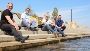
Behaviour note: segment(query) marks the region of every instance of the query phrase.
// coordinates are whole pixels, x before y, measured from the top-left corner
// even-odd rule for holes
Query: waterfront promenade
[[[85,37],[89,37],[90,35],[90,29],[86,28],[68,28],[64,31],[66,35],[67,33],[67,36],[66,37],[62,37],[61,38],[61,34],[59,35],[60,37],[57,37],[56,39],[55,35],[51,34],[48,34],[47,31],[42,31],[40,27],[38,33],[39,34],[33,34],[33,32],[28,30],[26,30],[22,27],[20,31],[21,31],[23,36],[25,36],[29,35],[30,36],[28,40],[25,41],[25,43],[23,43],[15,41],[14,37],[13,36],[5,35],[5,33],[4,32],[0,30],[0,51],[12,51],[10,50],[14,51],[18,49],[30,48],[39,46],[44,45],[51,44],[52,43],[56,43],[64,41],[69,40],[79,39]]]

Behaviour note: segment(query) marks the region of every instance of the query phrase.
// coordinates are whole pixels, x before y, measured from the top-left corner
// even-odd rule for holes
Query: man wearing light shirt
[[[53,34],[57,34],[59,32],[55,31],[57,30],[53,28],[55,28],[55,24],[49,19],[47,14],[46,14],[44,19],[43,17],[42,24],[44,24],[43,28],[41,29],[43,30],[50,30]]]
[[[30,29],[32,24],[32,26],[34,27],[32,28],[37,27],[36,22],[35,21],[30,19],[30,13],[29,15],[30,9],[28,8],[27,7],[24,13],[22,13],[21,18],[20,24],[21,26],[25,26],[29,29]]]

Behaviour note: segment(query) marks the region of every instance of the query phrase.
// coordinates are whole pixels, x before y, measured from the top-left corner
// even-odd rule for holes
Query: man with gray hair
[[[10,32],[10,34],[14,35],[14,36],[17,41],[21,41],[21,43],[24,43],[25,41],[26,40],[30,37],[28,36],[24,37],[20,34],[19,33],[18,31],[20,28],[16,23],[13,18],[13,13],[12,15],[11,11],[13,8],[13,3],[8,3],[7,8],[8,9],[6,9],[2,12],[1,19],[1,23],[0,21],[1,26],[1,30],[6,32]]]
[[[45,18],[43,18],[42,23],[43,25],[42,30],[49,30],[54,34],[58,34],[57,30],[54,23],[49,19],[49,14],[48,16],[46,13]]]

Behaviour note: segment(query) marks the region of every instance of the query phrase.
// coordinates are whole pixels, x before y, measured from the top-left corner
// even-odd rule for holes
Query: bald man
[[[9,34],[15,35],[14,36],[17,41],[21,41],[21,43],[26,42],[24,41],[30,37],[28,36],[24,37],[20,34],[19,33],[18,31],[20,28],[16,23],[13,18],[13,13],[12,15],[11,11],[13,8],[13,3],[8,3],[7,5],[7,9],[6,9],[2,12],[1,19],[1,30],[7,32],[11,32]]]

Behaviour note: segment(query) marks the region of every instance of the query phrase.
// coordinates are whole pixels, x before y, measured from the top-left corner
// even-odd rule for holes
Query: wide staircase
[[[54,42],[56,42],[52,40],[56,40],[56,39],[55,35],[51,34],[48,34],[48,31],[42,31],[41,28],[37,28],[40,29],[38,31],[38,35],[35,31],[35,34],[33,34],[33,31],[28,30],[27,31],[25,27],[22,27],[21,30],[18,31],[23,33],[21,34],[24,36],[30,35],[28,36],[30,36],[28,40],[24,41],[27,43],[23,43],[15,41],[15,40],[14,36],[6,35],[5,36],[6,33],[0,30],[0,51],[14,50],[19,49],[25,48],[28,47],[36,46],[37,44],[40,45],[42,45],[39,43],[44,42],[43,44]],[[75,36],[78,35],[83,35],[90,34],[90,29],[86,28],[68,28],[63,32],[68,35],[66,37],[62,37],[60,33],[60,38],[72,38],[74,34]],[[46,42],[45,43],[45,41],[46,41]],[[49,41],[51,42],[48,42]],[[4,49],[5,49],[6,50],[4,50]]]
[[[18,31],[21,32],[23,36],[25,36],[29,35],[30,36],[28,40],[40,39],[49,38],[54,38],[56,36],[53,34],[47,32],[49,31],[42,31],[41,28],[37,28],[39,29],[37,34],[36,31],[33,31],[27,30],[23,27],[22,26],[21,30]],[[63,32],[68,35],[79,34],[89,34],[90,33],[90,29],[86,28],[65,28],[67,29]],[[6,35],[6,33],[0,30],[0,42],[4,42],[15,41],[14,37],[9,35]],[[33,32],[34,32],[34,33],[33,34]],[[60,35],[61,37],[61,34]]]

